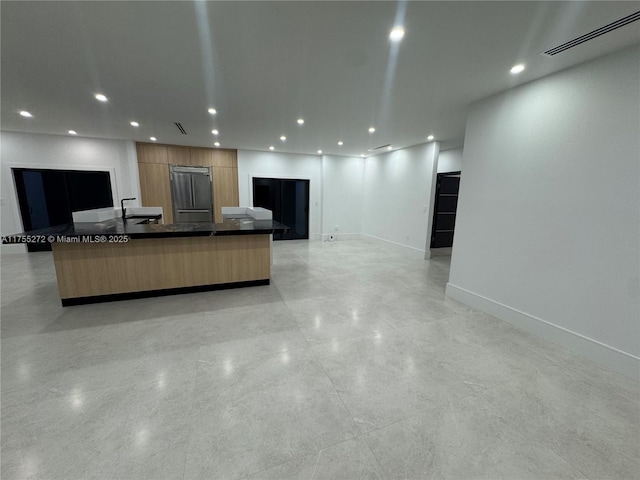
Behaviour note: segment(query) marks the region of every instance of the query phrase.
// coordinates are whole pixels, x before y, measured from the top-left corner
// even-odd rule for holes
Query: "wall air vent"
[[[382,149],[383,149],[390,146],[392,144],[386,144],[367,150],[370,152],[376,151]]]
[[[175,124],[182,134],[186,135],[187,133],[186,131],[181,124],[182,123],[176,122],[175,123]]]
[[[640,11],[638,11],[590,32],[560,45],[543,52],[544,55],[553,56],[604,34],[612,31],[640,19]]]

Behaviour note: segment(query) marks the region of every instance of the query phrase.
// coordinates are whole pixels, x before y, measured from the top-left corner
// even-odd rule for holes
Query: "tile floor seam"
[[[349,341],[362,339],[370,337],[373,334],[369,333],[364,333],[360,334],[357,334],[344,336],[339,339],[339,341]],[[310,348],[318,346],[322,346],[330,344],[337,339],[330,339],[332,340],[323,341],[311,344],[310,343]]]
[[[581,475],[580,480],[598,480],[584,474],[581,468],[578,468],[578,466],[568,459],[559,451],[553,450],[553,452],[556,456],[564,461],[568,465],[578,473]],[[529,439],[521,431],[516,429],[514,433],[525,441]],[[514,421],[504,419],[508,424],[512,424]]]
[[[450,368],[446,365],[439,362],[441,367],[447,370],[461,381],[465,386],[474,385],[481,387],[479,391],[483,392],[493,388],[501,386],[509,382],[509,379],[501,381],[492,385],[484,385],[473,382],[467,381],[461,374]],[[461,398],[466,398],[465,396]]]
[[[333,381],[326,371],[324,367],[313,350],[314,349],[310,348],[310,352],[316,362],[322,370],[324,374],[329,381],[335,393],[340,400],[343,406],[351,419],[353,425],[359,430],[358,426],[355,420],[351,411],[347,406],[342,397],[335,386]],[[357,436],[351,438],[355,438]]]
[[[309,454],[301,454],[297,455],[292,455],[292,457],[281,462],[273,465],[265,469],[252,472],[248,472],[242,476],[232,480],[242,480],[246,478],[286,464],[299,458],[302,458]],[[300,347],[289,351],[297,351],[308,350],[311,355],[318,366],[322,369],[326,377],[326,373],[322,366],[308,346],[306,347]],[[330,444],[319,450],[319,452],[353,439],[356,437],[352,437],[349,439],[340,441],[336,443]],[[327,377],[335,392],[335,387],[328,376]],[[272,356],[278,352],[274,352],[268,356]],[[189,430],[189,436],[191,436],[191,427]],[[185,470],[186,468],[186,463],[187,459],[185,456]],[[350,412],[347,409],[347,413],[351,416]],[[337,394],[339,399],[340,397],[336,390],[336,396]],[[270,388],[271,387],[266,387],[262,390]],[[191,410],[193,410],[193,402],[192,404]],[[184,480],[190,480],[188,479],[183,479]]]
[[[563,460],[570,466],[578,473],[581,475],[580,480],[598,480],[598,479],[588,476],[583,473],[582,469],[577,466],[571,461],[569,459],[565,458],[565,456],[558,452],[554,452],[557,456]]]
[[[426,415],[432,411],[447,405],[448,401],[443,401],[443,403],[438,404],[432,407],[429,407],[424,410],[419,410],[415,413],[403,417],[395,420],[392,422],[365,432],[361,432],[358,437],[362,436],[366,436],[370,434],[375,433],[382,430],[393,426],[400,423]],[[457,400],[459,401],[476,395],[472,393],[468,395]]]
[[[296,327],[295,327],[307,346],[307,348],[311,348],[311,345],[308,340],[303,333],[300,327],[300,325],[296,320]],[[294,320],[295,322],[295,315],[291,309],[287,301],[283,300],[282,300],[285,307],[288,311],[291,316]]]
[[[568,358],[564,358],[552,359],[545,356],[545,360],[555,365],[559,365],[569,360]],[[532,354],[535,355],[540,355],[540,352],[535,350],[535,347],[529,346],[529,342],[524,342],[526,343],[520,345]],[[559,346],[552,342],[548,341],[549,344],[553,346],[557,349],[569,353],[572,357],[577,355]],[[519,328],[512,325],[505,321],[498,319],[506,325],[515,328],[522,333],[533,335]],[[546,341],[543,337],[534,336],[536,339]]]
[[[297,456],[294,456],[290,459],[285,460],[279,463],[265,469],[254,472],[249,472],[235,480],[243,480],[248,477],[256,475],[262,472],[265,472],[273,468],[277,468],[278,467],[286,464],[299,458],[302,458],[306,455],[302,454]],[[309,351],[313,356],[313,357],[321,368],[323,368],[322,365],[318,362],[313,353],[308,342],[301,332],[300,332],[303,339],[307,345],[305,347],[301,347],[293,350],[301,350],[305,349]],[[328,445],[325,449],[337,445],[344,442],[340,442],[333,445]],[[332,383],[329,377],[327,375],[328,380]],[[323,449],[320,449],[318,453],[320,453]],[[327,374],[323,369],[323,373]],[[333,383],[332,386],[335,390]],[[188,479],[183,479],[184,480],[190,480]],[[347,409],[348,414],[350,414]],[[186,465],[186,458],[185,463]],[[319,455],[318,458],[319,460]]]
[[[567,364],[568,367],[571,368],[569,361],[587,361],[591,362],[590,360],[585,358],[580,355],[572,353],[571,357],[564,359],[557,363],[557,366],[561,366],[563,364]],[[632,385],[632,387],[637,389],[640,395],[640,382],[636,381],[635,379],[624,376],[615,372],[606,372],[610,374],[613,373],[614,376],[624,379],[625,382]],[[618,395],[630,401],[636,401],[638,397],[629,396],[625,391],[615,393]],[[596,368],[600,369],[605,370],[602,366],[595,364]]]
[[[384,475],[385,476],[385,480],[389,480],[390,478],[389,474],[387,472],[382,463],[371,447],[368,440],[367,441],[367,436],[369,432],[365,434],[360,435],[360,436],[367,446],[367,447],[376,461],[377,465]]]
[[[319,450],[318,453],[316,460],[315,467],[314,465],[314,470],[310,479],[310,480],[314,480],[314,479],[317,469],[321,455],[323,450]]]
[[[192,435],[193,429],[191,428],[192,422],[192,413],[194,408],[195,400],[195,392],[197,384],[198,363],[200,360],[201,353],[199,348],[197,357],[195,361],[193,383],[192,389],[191,400],[189,408],[189,413],[187,414],[187,418],[189,422],[189,427],[187,432],[187,436],[185,448],[185,457],[183,461],[182,472],[181,480],[185,480],[187,459],[188,459],[188,453]]]
[[[526,442],[529,439],[522,430],[518,428],[514,421],[514,420],[506,418],[500,414],[500,410],[485,396],[489,389],[478,393],[489,403],[491,409],[498,414],[499,418],[506,422],[510,426],[513,428],[513,434],[517,437]],[[586,475],[577,466],[558,451],[553,450],[553,452],[557,457],[561,458],[564,462],[581,475],[581,480],[589,480],[592,478]],[[490,389],[498,388],[505,384],[503,384],[492,387]]]
[[[146,384],[148,380],[133,380],[114,384],[108,387],[94,388],[83,390],[84,393],[95,393],[100,391],[109,389],[118,388],[133,387],[133,386]],[[111,365],[118,362],[121,362],[121,360],[117,360],[113,362],[107,362],[99,364],[92,365],[89,367],[71,368],[73,369],[67,371],[78,371],[87,368],[95,367],[99,365],[102,366],[107,364]],[[68,396],[72,394],[65,394],[63,395],[56,395],[42,399],[36,401],[40,401],[52,398],[63,398]]]
[[[10,407],[26,405],[29,405],[36,402],[42,401],[43,399],[33,398],[28,400],[14,404],[10,405]],[[18,388],[6,390],[5,388],[0,388],[0,393],[5,394],[10,394],[15,392],[19,392],[21,389],[19,386]],[[65,372],[61,372],[57,374],[56,381],[63,376]],[[60,397],[60,395],[55,395],[50,398],[56,398]],[[66,396],[65,394],[61,396]]]
[[[224,385],[218,392],[223,395],[232,389],[231,387],[242,384],[242,379],[239,379]],[[268,385],[260,388],[256,388],[253,392],[263,392],[272,388],[273,387]],[[309,349],[306,347],[300,347],[292,350],[286,350],[287,353],[302,351],[306,351]],[[262,358],[263,360],[267,358],[275,358],[281,352],[273,352],[273,353],[266,355]],[[282,382],[282,385],[288,385],[290,382],[286,380]],[[210,365],[215,365],[208,362],[201,362]],[[196,381],[197,379],[197,371],[196,373]]]

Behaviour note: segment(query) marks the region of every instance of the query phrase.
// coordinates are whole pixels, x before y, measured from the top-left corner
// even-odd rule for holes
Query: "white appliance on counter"
[[[72,218],[74,223],[83,223],[88,222],[93,223],[97,223],[116,218],[121,218],[122,214],[121,208],[115,209],[111,206],[106,208],[95,209],[82,211],[72,212]],[[163,207],[128,207],[126,210],[128,217],[134,215],[139,217],[146,216],[153,217],[159,215],[163,216]]]
[[[251,218],[255,220],[272,220],[272,211],[264,208],[258,207],[222,207],[222,213],[223,219],[242,218]]]
[[[98,223],[103,221],[112,219],[116,217],[116,210],[112,207],[106,207],[108,208],[103,208],[72,212],[72,219],[74,223],[80,223],[87,222]]]

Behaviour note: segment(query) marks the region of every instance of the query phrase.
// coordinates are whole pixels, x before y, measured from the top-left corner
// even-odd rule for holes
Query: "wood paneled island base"
[[[260,234],[256,235],[201,236],[131,239],[125,243],[53,243],[52,248],[60,297],[64,306],[144,297],[246,286],[270,284],[270,235]]]

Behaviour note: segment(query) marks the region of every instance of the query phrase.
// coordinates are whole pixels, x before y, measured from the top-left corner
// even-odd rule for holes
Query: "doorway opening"
[[[443,249],[438,252],[445,254],[450,253],[453,242],[461,171],[456,172],[438,173],[436,183],[434,211],[431,237],[430,244],[430,249]]]
[[[289,227],[289,232],[273,234],[274,240],[309,239],[309,199],[310,181],[297,179],[261,178],[253,177],[253,205],[271,210],[273,215],[273,219]]]
[[[72,212],[100,208],[113,207],[113,201],[110,174],[105,171],[84,171],[13,168],[12,171],[16,188],[20,213],[25,232],[65,224],[72,222]],[[50,251],[52,246],[48,243],[36,244],[27,243],[28,252],[41,251]]]

